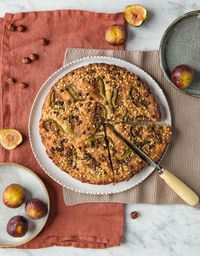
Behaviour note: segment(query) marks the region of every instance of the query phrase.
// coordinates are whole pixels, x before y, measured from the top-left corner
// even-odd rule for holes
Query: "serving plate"
[[[142,181],[148,177],[154,170],[153,166],[148,166],[143,169],[140,173],[136,174],[133,178],[128,181],[121,182],[115,185],[110,184],[106,185],[94,185],[80,182],[80,181],[73,178],[65,172],[60,170],[51,160],[46,153],[45,147],[42,143],[41,138],[39,134],[39,122],[41,115],[41,111],[44,101],[50,90],[53,85],[62,77],[67,73],[79,67],[87,65],[91,63],[100,63],[113,64],[125,68],[129,71],[139,75],[141,79],[147,83],[155,97],[160,106],[161,116],[162,119],[160,123],[168,125],[171,125],[171,115],[168,103],[164,94],[162,90],[152,77],[144,71],[136,66],[130,63],[120,59],[108,57],[98,56],[93,57],[88,57],[74,61],[64,66],[58,70],[51,76],[47,80],[40,89],[35,99],[31,110],[29,122],[29,136],[30,142],[32,149],[34,155],[41,167],[50,177],[63,186],[67,188],[81,193],[92,194],[109,194],[121,192],[129,189],[135,186]]]
[[[44,226],[48,218],[48,214],[44,217],[40,219],[36,220],[31,219],[26,215],[25,210],[25,203],[20,206],[21,207],[15,208],[10,208],[6,206],[3,202],[2,197],[4,191],[7,186],[13,183],[19,184],[24,188],[26,195],[26,201],[32,198],[37,198],[43,201],[48,207],[48,211],[49,213],[50,204],[49,197],[48,193],[44,184],[38,176],[33,172],[27,168],[17,164],[9,163],[0,163],[0,247],[13,247],[21,245],[31,240],[40,233]],[[16,238],[11,237],[7,232],[6,229],[7,224],[10,218],[15,217],[13,216],[20,215],[26,218],[28,222],[28,230],[26,234],[22,237]]]
[[[200,10],[196,10],[185,14],[181,16],[171,23],[165,32],[161,40],[159,52],[160,60],[160,64],[166,78],[170,83],[173,86],[180,91],[184,93],[188,94],[192,96],[200,97],[200,60],[199,62],[200,54],[200,32],[199,34],[200,26]],[[182,64],[186,64],[190,66],[194,71],[194,80],[191,85],[187,88],[183,89],[177,88],[172,82],[170,78],[172,72],[175,67]]]

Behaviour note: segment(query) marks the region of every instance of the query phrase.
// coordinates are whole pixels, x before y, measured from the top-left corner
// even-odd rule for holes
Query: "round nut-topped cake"
[[[114,131],[115,130],[119,132],[130,141],[140,148],[156,162],[160,160],[170,139],[171,129],[169,126],[156,124],[160,119],[160,114],[159,107],[153,95],[147,85],[136,75],[123,68],[114,65],[110,65],[102,63],[97,63],[81,67],[68,73],[53,86],[45,100],[42,109],[42,115],[40,121],[40,135],[48,155],[59,168],[78,180],[92,184],[104,184],[115,183],[130,179],[148,164],[142,159],[119,138]]]

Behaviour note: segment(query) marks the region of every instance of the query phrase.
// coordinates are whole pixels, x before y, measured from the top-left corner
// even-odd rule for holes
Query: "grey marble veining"
[[[129,26],[128,30],[129,38],[127,45],[127,49],[132,50],[147,50],[158,49],[160,40],[164,31],[171,22],[176,18],[182,14],[196,9],[200,9],[200,0],[141,0],[135,2],[145,6],[148,11],[148,18],[141,27],[136,28]],[[44,1],[36,0],[0,0],[0,16],[3,16],[5,12],[37,11],[47,10],[64,9],[81,9],[90,11],[105,12],[110,12],[108,13],[123,11],[125,6],[133,3],[134,1],[124,0],[109,0],[111,1],[103,0],[61,0],[57,1],[53,0],[42,0]]]
[[[40,256],[47,255],[52,256],[56,254],[58,256],[71,255],[76,256],[83,255],[92,256],[105,255],[103,256],[121,255],[147,256],[151,255],[158,256],[171,256],[175,255],[184,256],[188,255],[193,256],[199,256],[200,240],[200,217],[199,210],[196,210],[191,207],[182,205],[160,206],[145,205],[139,204],[137,205],[127,205],[125,211],[125,218],[124,237],[121,246],[102,250],[86,249],[81,249],[69,247],[54,247],[36,250],[30,250],[4,249],[0,250],[0,255],[5,256],[26,256]],[[135,210],[139,211],[139,217],[134,220],[130,218],[130,213]]]
[[[120,256],[122,255],[147,256],[151,255],[156,256],[200,256],[200,212],[188,206],[178,205],[158,206],[137,204],[139,205],[127,205],[125,209],[125,219],[124,236],[120,247],[110,248],[102,250],[85,249],[81,249],[69,247],[56,247],[34,250],[0,249],[0,256],[40,256],[47,255],[66,256],[70,255],[75,256],[80,256],[84,255],[91,256]],[[0,16],[2,16],[7,12],[38,11],[60,9],[82,9],[90,11],[105,12],[116,12],[123,11],[124,7],[129,4],[138,3],[145,6],[148,11],[148,18],[141,27],[137,28],[128,26],[128,37],[127,50],[147,50],[158,49],[161,37],[166,28],[172,21],[183,13],[197,9],[200,9],[200,0],[141,0],[136,2],[127,0],[61,0],[57,1],[53,0],[0,0]],[[130,212],[135,210],[139,212],[139,217],[133,221],[130,217]]]

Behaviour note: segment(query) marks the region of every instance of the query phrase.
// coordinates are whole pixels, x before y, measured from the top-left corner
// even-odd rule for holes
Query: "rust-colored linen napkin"
[[[45,174],[36,161],[32,153],[28,138],[28,122],[30,110],[34,99],[40,87],[50,75],[63,65],[63,59],[66,48],[71,47],[99,48],[106,49],[114,49],[114,47],[108,44],[104,39],[104,33],[106,28],[110,25],[115,23],[124,25],[125,23],[122,13],[113,14],[95,13],[85,11],[73,10],[59,10],[57,11],[33,12],[26,13],[6,14],[3,21],[1,35],[2,40],[1,49],[1,97],[0,101],[1,107],[1,128],[14,128],[20,131],[23,135],[24,140],[22,144],[14,150],[8,151],[0,147],[0,152],[1,162],[14,162],[25,166],[31,169],[41,177],[47,187],[50,196],[51,204],[50,216],[44,229],[36,238],[24,245],[17,248],[36,248],[47,247],[55,245],[60,246],[72,246],[86,248],[103,248],[113,246],[119,246],[123,231],[123,204],[105,203],[84,204],[70,207],[65,206],[63,198],[62,187]],[[29,64],[23,64],[22,59],[32,53],[39,54],[39,59]],[[10,31],[8,27],[12,22],[16,26],[23,24],[26,28],[26,32]],[[50,40],[50,44],[46,46],[41,45],[41,38],[44,37]],[[9,85],[7,82],[8,77],[13,77],[18,81],[13,85]],[[19,82],[24,82],[28,84],[28,87],[24,89],[19,89]],[[125,46],[120,46],[116,48],[123,50]]]
[[[200,148],[200,131],[199,127],[200,119],[200,99],[186,95],[173,88],[165,78],[159,64],[159,60],[158,51],[119,51],[105,50],[83,49],[69,49],[66,51],[65,60],[68,62],[87,56],[108,56],[122,59],[132,63],[142,68],[153,77],[164,91],[168,100],[172,112],[173,134],[169,147],[165,156],[161,163],[162,166],[173,173],[190,187],[200,196],[200,188],[199,184],[200,178],[200,160],[199,156]],[[108,195],[91,195],[79,193],[63,188],[64,194],[64,200],[67,205],[73,205],[86,202],[112,202],[135,203],[164,204],[184,204],[185,202],[172,191],[159,176],[156,170],[147,179],[135,187],[126,191],[120,193]]]

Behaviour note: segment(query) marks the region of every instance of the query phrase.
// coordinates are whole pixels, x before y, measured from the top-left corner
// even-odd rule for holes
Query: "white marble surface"
[[[176,255],[181,256],[200,256],[200,212],[190,207],[181,205],[160,206],[146,205],[127,205],[125,211],[125,227],[123,240],[121,246],[102,250],[86,249],[81,249],[69,247],[56,247],[34,250],[0,249],[0,256],[40,256],[47,255],[51,256],[55,255],[60,256],[74,255],[79,256],[83,255],[92,256],[102,255],[107,256],[113,255],[117,256],[122,255],[147,256],[151,255],[158,256],[172,256]],[[196,9],[200,9],[200,0],[141,0],[139,1],[117,0],[32,0],[0,0],[0,16],[3,16],[5,12],[12,12],[33,11],[63,9],[81,9],[100,12],[115,12],[122,11],[127,4],[139,3],[147,8],[149,12],[148,19],[141,28],[128,27],[128,32],[129,36],[127,46],[127,50],[145,50],[158,49],[161,37],[167,26],[177,17],[186,12],[191,11]],[[129,215],[132,210],[137,210],[140,215],[137,220],[132,220]]]

